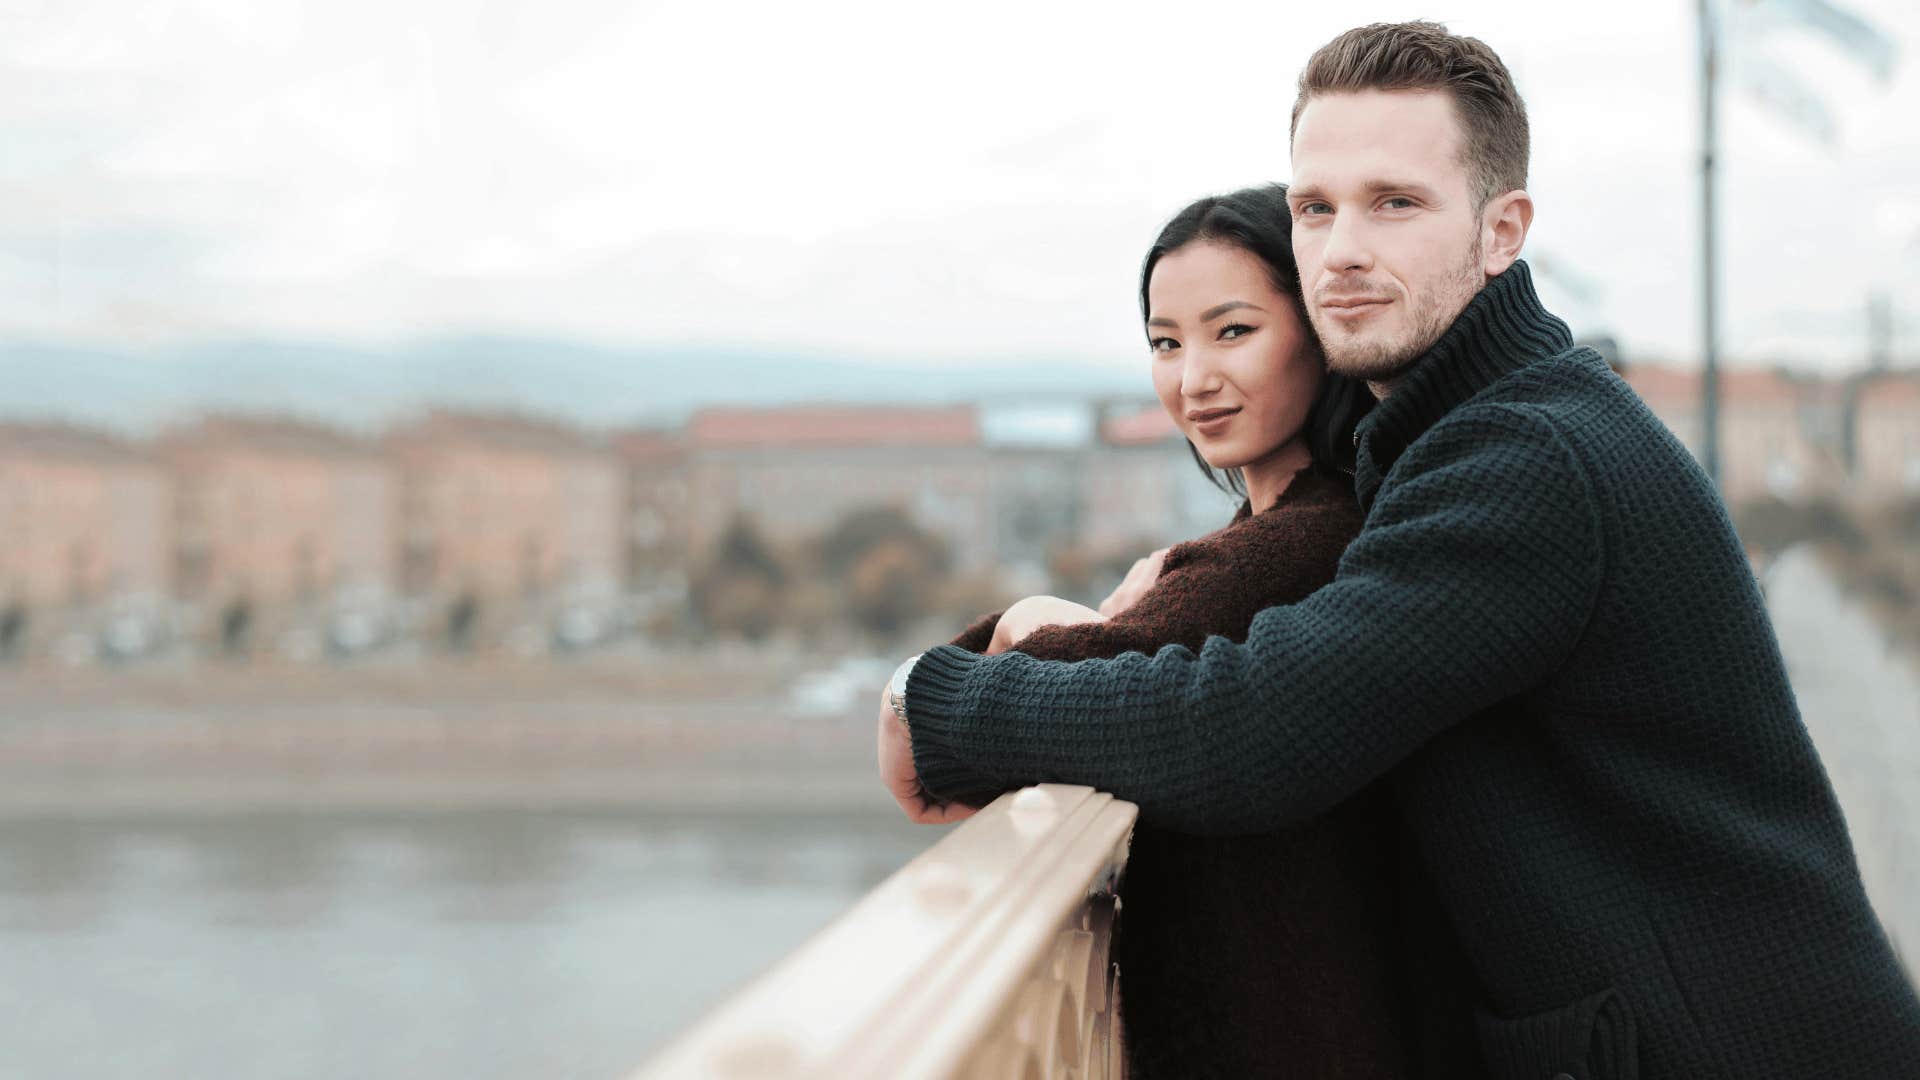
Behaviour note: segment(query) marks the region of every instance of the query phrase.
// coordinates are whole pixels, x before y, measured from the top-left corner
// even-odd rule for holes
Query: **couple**
[[[1140,805],[1119,949],[1129,1056],[1136,1075],[1433,1076],[1598,1080],[1913,1075],[1920,1062],[1920,1006],[1865,898],[1839,808],[1798,715],[1771,626],[1722,504],[1690,456],[1601,361],[1540,305],[1519,255],[1530,223],[1527,116],[1504,65],[1485,45],[1425,22],[1349,30],[1313,55],[1291,116],[1294,184],[1200,201],[1170,223],[1143,267],[1142,297],[1157,392],[1203,461],[1243,487],[1248,500],[1229,527],[1140,565],[1101,612],[1032,597],[901,666],[883,695],[879,732],[881,778],[914,821],[955,821],[1001,792],[1043,781],[1089,784]]]

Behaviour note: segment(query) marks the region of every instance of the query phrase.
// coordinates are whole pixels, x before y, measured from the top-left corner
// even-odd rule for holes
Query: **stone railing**
[[[1112,892],[1125,861],[1136,808],[1090,788],[1048,784],[1002,796],[885,881],[769,972],[694,1026],[639,1071],[634,1080],[673,1078],[1033,1078],[1117,1078],[1124,1075],[1118,1020],[1118,971],[1108,955],[1119,905]]]

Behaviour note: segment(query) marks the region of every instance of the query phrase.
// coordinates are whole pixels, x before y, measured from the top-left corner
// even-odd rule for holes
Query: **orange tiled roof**
[[[855,446],[962,447],[980,444],[980,424],[973,406],[928,407],[874,406],[806,406],[771,408],[712,408],[696,413],[687,426],[689,444],[701,447],[790,446]]]
[[[293,456],[351,458],[367,457],[375,453],[374,445],[368,440],[344,431],[307,420],[285,416],[212,414],[188,425],[168,432],[157,441],[163,454],[194,453],[221,450],[248,450]]]
[[[388,444],[403,448],[430,445],[471,445],[570,456],[605,452],[606,443],[590,433],[558,421],[520,414],[434,410],[425,416],[396,428],[387,435]]]
[[[1871,375],[1863,379],[1858,389],[1861,405],[1905,405],[1920,404],[1920,372],[1908,372],[1904,371]]]
[[[611,439],[613,449],[618,456],[629,462],[650,462],[668,460],[684,455],[687,441],[680,432],[654,429],[637,429],[615,433]]]
[[[102,431],[59,422],[0,421],[0,456],[45,460],[78,461],[104,463],[133,463],[144,459],[129,441]]]

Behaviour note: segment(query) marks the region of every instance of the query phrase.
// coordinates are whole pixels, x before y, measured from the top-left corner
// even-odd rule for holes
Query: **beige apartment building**
[[[1182,470],[1193,472],[1200,479],[1179,430],[1164,409],[1158,403],[1113,410],[1100,419],[1096,451],[1089,458],[1086,480],[1083,544],[1100,558],[1133,553],[1136,558],[1158,546],[1193,537],[1181,535],[1183,495]],[[1230,507],[1220,524],[1231,515]]]
[[[159,603],[168,590],[169,485],[163,471],[126,441],[104,433],[62,424],[0,422],[0,574],[0,656],[19,654],[67,633],[90,634],[103,614],[117,605]]]
[[[687,442],[678,431],[634,430],[614,434],[610,444],[624,474],[624,525],[625,544],[622,577],[627,588],[638,590],[663,585],[684,585],[689,569],[691,491]]]
[[[770,536],[799,539],[818,535],[857,507],[878,505],[899,506],[924,527],[952,542],[956,570],[969,571],[993,564],[995,527],[991,509],[990,478],[974,407],[804,406],[777,408],[715,408],[696,413],[687,424],[688,478],[688,542],[695,555],[711,548],[737,514],[749,517]]]
[[[1853,410],[1853,433],[1855,456],[1855,474],[1860,494],[1867,499],[1920,497],[1920,372],[1908,371],[1870,375],[1856,383]]]
[[[171,538],[174,594],[201,613],[200,635],[230,651],[247,650],[297,627],[317,628],[332,605],[354,595],[391,595],[395,580],[393,538],[397,490],[393,471],[374,443],[324,425],[290,418],[216,415],[164,434],[155,444],[155,457],[167,467],[175,490]]]
[[[1793,378],[1775,370],[1724,370],[1719,377],[1721,490],[1729,505],[1764,495],[1795,500],[1839,488],[1846,480],[1837,387],[1824,381]],[[1635,365],[1623,372],[1624,379],[1698,458],[1704,448],[1700,374],[1652,365]]]
[[[613,594],[622,579],[622,519],[626,504],[620,465],[607,443],[564,424],[518,415],[436,411],[390,432],[384,444],[400,478],[398,545],[403,592],[440,609],[446,622],[428,632],[437,639],[441,628],[458,643],[549,618],[552,607],[569,596]]]

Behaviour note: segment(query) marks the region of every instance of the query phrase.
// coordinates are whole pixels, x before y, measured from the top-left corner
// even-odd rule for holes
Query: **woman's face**
[[[1148,284],[1148,332],[1153,352],[1153,383],[1163,405],[1210,466],[1216,469],[1243,468],[1272,456],[1298,438],[1323,375],[1322,361],[1298,314],[1296,303],[1275,286],[1262,259],[1236,246],[1197,240],[1159,258]]]

